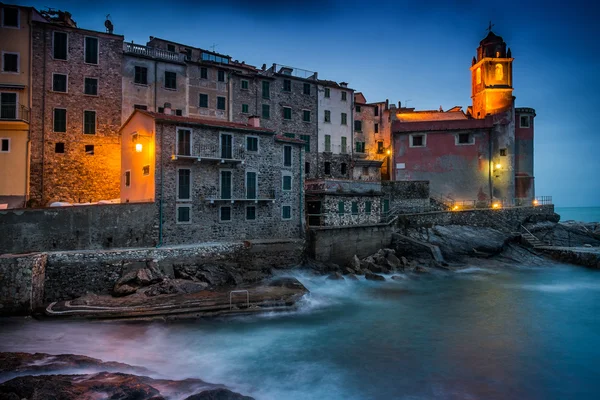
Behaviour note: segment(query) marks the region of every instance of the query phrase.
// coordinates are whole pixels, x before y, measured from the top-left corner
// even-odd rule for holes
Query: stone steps
[[[546,244],[541,241],[535,236],[533,234],[527,233],[523,233],[522,232],[521,237],[523,239],[530,245],[534,248],[539,247],[545,246]]]

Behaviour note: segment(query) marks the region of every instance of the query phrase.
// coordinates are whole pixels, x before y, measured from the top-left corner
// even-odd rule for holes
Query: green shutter
[[[343,215],[344,213],[344,203],[343,201],[339,201],[338,204],[338,213],[339,215]]]
[[[365,212],[366,214],[370,214],[371,212],[371,201],[366,201],[365,204]]]
[[[300,135],[300,139],[304,141],[305,141],[305,152],[310,152],[310,135]]]

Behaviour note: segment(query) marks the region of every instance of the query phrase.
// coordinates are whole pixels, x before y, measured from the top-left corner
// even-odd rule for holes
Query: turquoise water
[[[561,215],[561,221],[573,220],[577,221],[588,222],[600,222],[600,207],[556,207],[555,212]]]
[[[437,272],[425,275],[405,275],[402,281],[373,282],[327,281],[322,277],[298,276],[312,292],[298,311],[293,313],[170,324],[131,324],[41,321],[18,319],[4,320],[0,327],[0,351],[15,351],[82,354],[144,366],[173,378],[197,377],[222,384],[260,399],[600,399],[599,363],[600,350],[600,271],[565,265],[549,265],[544,267],[515,267],[499,269],[467,268],[457,273]]]

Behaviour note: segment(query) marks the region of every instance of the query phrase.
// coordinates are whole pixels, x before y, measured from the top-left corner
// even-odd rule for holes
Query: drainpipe
[[[46,120],[46,84],[47,76],[46,78],[47,55],[47,40],[46,36],[47,30],[44,24],[43,33],[44,38],[43,41],[44,54],[43,63],[43,83],[42,106],[42,141],[41,145],[42,149],[42,155],[41,178],[41,193],[40,193],[42,205],[45,204],[44,199],[44,178],[45,148],[45,142]]]
[[[303,166],[302,163],[302,155],[303,151],[301,146],[299,146],[299,205],[300,227],[300,234],[302,238],[304,235],[304,225],[303,204],[302,200],[303,196],[303,185],[304,183],[302,177]]]
[[[227,118],[229,122],[233,122],[232,104],[233,106],[232,91],[231,87],[232,85],[232,72],[228,70],[227,79],[227,89],[228,105],[227,110],[228,118]]]
[[[491,129],[489,129],[488,132],[488,182],[489,188],[490,202],[492,202],[493,201],[492,172],[493,165],[492,154]]]
[[[157,78],[157,68],[158,62],[159,61],[155,60],[154,71],[154,112],[158,112],[157,103],[157,87],[158,83]]]
[[[163,186],[164,172],[163,174],[164,169],[163,164],[164,166],[164,127],[162,124],[160,129],[161,135],[161,142],[160,165],[160,189],[159,212],[159,238],[158,243],[156,247],[158,248],[162,246],[163,242]]]
[[[351,151],[350,153],[351,157],[352,175],[352,179],[354,179],[354,169],[355,165],[354,158],[354,151],[355,147],[354,138],[354,125],[355,127],[354,120],[354,91],[352,91],[351,94],[351,98],[350,102],[351,106],[350,120],[351,140]]]
[[[33,35],[32,12],[30,9],[28,21],[30,37],[29,38],[29,60],[28,89],[29,125],[27,132],[27,136],[25,160],[26,171],[25,184],[25,202],[23,206],[25,208],[29,199],[30,189],[30,170],[31,166],[30,159],[31,134],[32,114],[32,68],[33,60],[32,62],[33,53],[32,49],[33,41]]]
[[[319,146],[319,106],[318,107],[319,101],[319,88],[318,83],[315,84],[316,90],[316,116],[315,114],[316,122],[316,134],[317,132],[316,139],[316,165],[312,167],[314,168],[312,169],[316,168],[316,178],[321,178],[319,170],[320,171],[319,167],[320,163]]]

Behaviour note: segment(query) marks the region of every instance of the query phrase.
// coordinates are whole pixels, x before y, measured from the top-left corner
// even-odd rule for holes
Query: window
[[[84,148],[86,155],[94,155],[94,145],[85,145]]]
[[[326,175],[330,175],[331,173],[331,163],[329,162],[324,162],[324,174]]]
[[[147,77],[147,67],[135,66],[135,70],[134,83],[137,84],[141,84],[146,85],[148,84]]]
[[[364,176],[368,176],[369,174],[369,168],[365,166],[366,167],[362,167],[362,175]]]
[[[340,171],[341,175],[346,175],[347,171],[347,164],[345,163],[341,163],[340,167]]]
[[[221,170],[220,179],[220,193],[221,199],[231,199],[232,195],[232,171],[226,170]]]
[[[142,171],[144,176],[148,176],[150,173],[150,165],[145,165],[144,167],[143,165]]]
[[[365,208],[364,210],[365,214],[369,214],[371,213],[371,209],[372,205],[371,201],[365,201]]]
[[[291,120],[292,118],[292,109],[289,107],[283,107],[283,118],[286,120]]]
[[[247,113],[245,114],[249,113],[249,105],[247,104],[242,104],[242,113]]]
[[[410,147],[425,147],[425,136],[423,135],[410,135],[410,139],[411,143],[410,142]]]
[[[2,68],[3,72],[19,72],[19,53],[3,53],[3,63]]]
[[[61,142],[57,143],[55,143],[55,153],[64,153],[65,151],[65,144]]]
[[[175,52],[176,50],[175,51],[175,46],[172,44],[167,44],[167,51],[171,52]]]
[[[357,140],[356,145],[356,152],[359,153],[365,153],[365,142],[358,142]]]
[[[62,92],[66,93],[67,91],[67,75],[63,74],[53,74],[53,86],[52,90],[56,92]]]
[[[188,48],[185,48],[186,60],[188,60],[188,61],[192,59],[192,49]]]
[[[176,206],[177,214],[177,218],[176,223],[179,224],[187,224],[191,223],[191,205],[189,204],[180,204]]]
[[[356,108],[355,107],[357,113],[360,113],[361,111],[361,106],[357,105]]]
[[[158,107],[158,113],[164,113],[164,107]]]
[[[221,134],[220,137],[220,142],[221,158],[226,159],[232,159],[233,157],[232,153],[233,147],[233,136],[230,134]]]
[[[528,116],[521,116],[520,119],[520,128],[529,128],[530,126],[530,117]]]
[[[343,136],[341,138],[341,154],[346,154],[347,152],[347,137]]]
[[[325,135],[325,152],[331,152],[331,135]]]
[[[186,156],[191,156],[191,131],[186,129],[179,129],[177,139],[177,155]]]
[[[68,48],[68,37],[67,33],[63,32],[53,32],[53,58],[59,60],[67,60]]]
[[[343,91],[341,93],[341,99],[342,101],[346,101],[347,99],[347,92]]]
[[[343,125],[347,125],[347,114],[345,113],[341,113],[341,124]]]
[[[220,208],[220,221],[223,222],[231,221],[231,207],[229,206],[223,206],[221,207]]]
[[[225,71],[223,70],[218,70],[218,81],[221,82],[225,82]]]
[[[352,202],[351,205],[351,209],[352,215],[358,215],[358,202]]]
[[[246,220],[256,220],[256,206],[247,206],[246,209]]]
[[[282,208],[282,219],[286,220],[290,220],[292,218],[291,215],[291,206],[287,205],[283,205]]]
[[[331,121],[331,114],[330,110],[324,110],[324,122],[330,123]]]
[[[178,172],[177,196],[177,200],[191,200],[191,169],[178,169],[177,174]]]
[[[380,124],[376,123],[374,125],[374,133],[379,133],[379,125]]]
[[[457,143],[458,144],[473,144],[472,135],[468,133],[460,133],[462,134],[458,134]]]
[[[0,141],[0,152],[5,153],[10,152],[10,139],[8,138],[1,138]]]
[[[310,122],[311,120],[311,112],[308,110],[303,110],[303,121],[306,122]]]
[[[384,142],[382,141],[378,141],[377,144],[377,154],[383,154],[384,152]]]
[[[246,150],[249,152],[257,152],[258,150],[258,137],[251,136],[247,136],[246,139]]]
[[[291,191],[292,189],[292,176],[290,175],[284,175],[282,178],[282,190],[285,191]]]
[[[269,99],[270,97],[270,82],[266,81],[262,81],[262,97],[266,99]]]
[[[177,88],[176,79],[176,74],[175,72],[165,71],[165,88],[171,89],[175,89]]]
[[[2,27],[8,27],[19,28],[20,24],[19,23],[19,9],[5,6],[2,11]]]
[[[291,80],[287,79],[284,79],[283,82],[283,91],[286,92],[291,92]]]
[[[304,83],[303,88],[303,94],[308,95],[312,94],[311,93],[311,85],[308,83]]]
[[[293,147],[285,145],[283,149],[283,166],[284,166],[288,167],[292,165],[292,148]]]
[[[270,106],[267,104],[263,104],[262,107],[262,118],[267,119],[271,118],[270,117]]]
[[[217,98],[217,109],[220,110],[225,110],[226,105],[226,101],[225,97],[219,96]]]
[[[306,153],[310,152],[310,135],[300,135],[300,139],[304,141],[305,142],[305,146],[304,148]]]
[[[182,116],[182,109],[176,109],[175,111],[175,115],[178,116]]]
[[[388,213],[389,211],[389,199],[383,199],[382,204],[383,213]]]
[[[66,132],[67,116],[67,110],[65,109],[60,109],[56,108],[55,110],[54,108],[53,125],[53,131],[56,132]]]
[[[134,109],[145,110],[147,110],[147,105],[134,104]]]
[[[208,79],[208,69],[205,67],[200,67],[200,78],[203,79]]]
[[[199,107],[202,108],[207,108],[208,106],[208,95],[206,94],[199,94]]]
[[[256,199],[257,197],[257,173],[248,171],[247,173],[246,171],[246,199]]]
[[[96,78],[85,78],[84,87],[84,93],[88,95],[94,95],[94,96],[98,95],[98,79]]]
[[[304,171],[306,175],[310,174],[310,164],[309,162],[305,162]]]
[[[379,116],[379,108],[377,105],[374,109],[374,116]]]
[[[92,64],[98,64],[98,51],[99,53],[98,39],[94,37],[85,37],[84,47],[85,57],[85,63]]]
[[[241,80],[241,89],[244,90],[248,90],[249,88],[249,81],[247,80]]]
[[[17,93],[3,92],[5,93],[0,93],[0,118],[5,119],[17,119]]]
[[[326,98],[330,98],[330,90],[329,88],[325,88],[324,91],[324,97]]]
[[[362,130],[362,121],[358,120],[355,120],[354,123],[354,130],[358,132],[361,132]]]
[[[503,79],[503,65],[501,64],[496,64],[495,67],[495,80],[500,81]]]
[[[126,187],[130,187],[131,185],[131,171],[127,170],[129,171],[125,171],[125,185]]]
[[[93,111],[88,110],[84,111],[84,134],[96,134],[96,111]]]
[[[339,201],[338,204],[338,215],[344,215],[345,211],[345,205],[343,201]]]
[[[477,84],[481,84],[481,68],[477,68],[476,73],[476,82]]]
[[[505,148],[503,148],[499,150],[500,156],[506,156],[507,154],[507,149]]]

